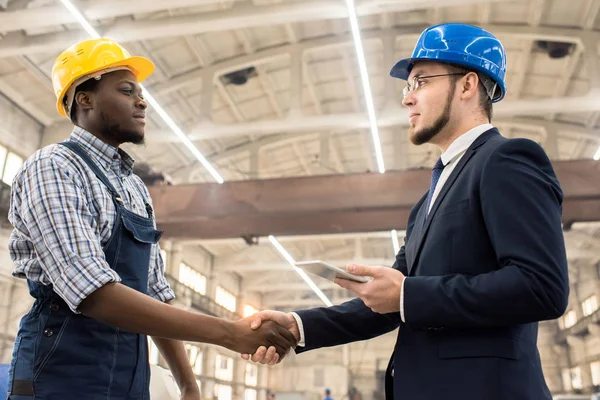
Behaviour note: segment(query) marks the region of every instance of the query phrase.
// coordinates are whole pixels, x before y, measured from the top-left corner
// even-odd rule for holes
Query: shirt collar
[[[84,147],[92,157],[99,161],[105,168],[110,169],[115,163],[122,174],[128,176],[133,172],[133,166],[135,161],[128,153],[121,149],[108,144],[81,127],[75,126],[69,140],[77,143]]]
[[[473,128],[457,138],[452,143],[444,153],[442,153],[441,158],[445,167],[447,165],[467,150],[480,135],[493,128],[493,125],[489,124],[483,124]]]

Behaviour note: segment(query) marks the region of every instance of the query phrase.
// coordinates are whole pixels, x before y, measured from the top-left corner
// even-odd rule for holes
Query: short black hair
[[[70,113],[71,120],[76,123],[77,121],[77,106],[76,97],[79,92],[95,92],[98,86],[99,80],[93,78],[84,82],[77,86],[75,90],[75,94],[73,98],[73,102],[71,106]]]
[[[492,100],[488,94],[488,91],[483,83],[484,79],[490,80],[482,74],[477,71],[458,65],[446,64],[452,72],[461,73],[465,75],[468,73],[473,72],[477,74],[479,79],[478,89],[479,93],[479,107],[483,110],[489,121],[493,120],[492,119],[493,111],[493,105]],[[496,90],[500,90],[498,87]]]

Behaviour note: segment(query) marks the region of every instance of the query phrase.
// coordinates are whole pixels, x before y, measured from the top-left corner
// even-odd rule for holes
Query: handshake
[[[287,355],[291,348],[295,348],[300,338],[300,332],[296,321],[292,314],[275,311],[263,311],[248,317],[234,323],[234,331],[232,337],[233,343],[227,343],[225,347],[242,354],[243,359],[270,365],[274,365],[283,359]]]

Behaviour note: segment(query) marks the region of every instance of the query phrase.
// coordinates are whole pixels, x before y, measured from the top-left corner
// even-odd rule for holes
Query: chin
[[[145,132],[142,130],[143,131],[135,130],[125,132],[121,132],[123,140],[123,143],[131,143],[136,145],[140,145],[145,144]]]

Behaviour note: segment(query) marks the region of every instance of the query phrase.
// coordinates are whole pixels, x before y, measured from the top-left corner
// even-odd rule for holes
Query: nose
[[[411,91],[403,98],[402,103],[402,105],[406,107],[412,106],[415,104],[415,100],[414,93],[415,92]]]
[[[146,110],[148,108],[148,104],[147,103],[143,98],[139,97],[137,102],[136,107],[143,109],[141,110]]]

